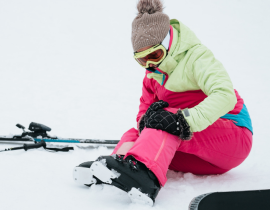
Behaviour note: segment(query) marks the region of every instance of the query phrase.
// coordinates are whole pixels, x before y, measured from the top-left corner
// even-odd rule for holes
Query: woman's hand
[[[150,117],[152,113],[153,113],[158,110],[161,109],[168,107],[169,105],[168,103],[162,100],[160,100],[160,101],[152,103],[149,107],[145,114],[145,116]]]
[[[150,106],[145,114],[142,118],[139,124],[139,127],[140,133],[144,127],[156,129],[158,130],[162,130],[172,134],[178,136],[183,140],[190,140],[192,137],[192,132],[190,131],[190,127],[185,119],[181,109],[178,110],[176,114],[162,109],[168,107],[168,103],[163,101],[159,101],[154,103]]]
[[[147,119],[158,110],[164,108],[168,107],[169,105],[168,103],[162,100],[160,100],[160,101],[152,103],[149,107],[144,115],[142,115],[138,123],[139,134],[141,133],[144,128],[145,128]]]
[[[175,135],[179,136],[180,134],[180,122],[178,121],[178,117],[177,115],[163,109],[159,109],[157,110],[152,112],[150,116],[146,118],[148,119],[147,120],[145,124],[147,128],[151,128],[159,130],[162,130],[172,134]]]

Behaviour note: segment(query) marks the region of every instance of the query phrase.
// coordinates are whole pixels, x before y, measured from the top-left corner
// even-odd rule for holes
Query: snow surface
[[[137,114],[144,70],[133,59],[130,39],[131,33],[131,23],[136,13],[136,0],[117,0],[89,1],[83,0],[0,0],[0,99],[0,135],[7,135],[20,132],[14,125],[20,123],[26,126],[32,121],[42,123],[52,128],[51,135],[57,135],[62,137],[120,139],[124,132],[136,125],[135,118]],[[236,88],[244,99],[252,118],[254,129],[254,145],[250,155],[242,165],[223,175],[215,176],[197,176],[169,171],[167,184],[160,192],[153,208],[130,203],[127,194],[111,186],[95,186],[90,188],[76,185],[72,178],[73,167],[83,162],[96,159],[100,155],[109,155],[113,150],[101,147],[96,149],[80,149],[76,147],[75,151],[67,153],[53,153],[42,150],[18,151],[0,153],[0,208],[4,210],[27,209],[31,210],[58,209],[108,209],[112,210],[121,209],[135,210],[139,209],[186,209],[192,198],[198,195],[214,191],[265,189],[270,188],[270,162],[269,106],[270,76],[269,62],[270,58],[270,1],[266,0],[203,0],[177,1],[167,0],[165,12],[172,18],[177,18],[193,30],[202,42],[213,51],[215,55],[225,66]],[[0,150],[11,146],[0,144]]]

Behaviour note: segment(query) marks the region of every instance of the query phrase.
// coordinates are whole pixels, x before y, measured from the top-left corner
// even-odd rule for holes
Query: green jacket
[[[173,41],[168,55],[158,68],[169,75],[168,79],[164,86],[168,90],[176,92],[183,92],[193,90],[202,90],[208,97],[195,107],[189,109],[190,116],[185,116],[185,117],[191,128],[191,132],[198,132],[203,130],[213,123],[219,118],[235,108],[234,107],[237,101],[232,82],[228,74],[222,64],[216,59],[211,51],[200,42],[200,41],[190,29],[182,23],[175,19],[170,21],[170,23],[173,28]],[[146,75],[149,79],[154,78],[160,85],[163,81],[163,74],[150,73]]]

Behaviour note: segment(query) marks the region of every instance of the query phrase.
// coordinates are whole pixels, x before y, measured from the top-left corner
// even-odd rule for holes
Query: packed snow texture
[[[52,128],[50,134],[65,137],[110,139],[120,139],[123,133],[136,125],[135,119],[137,114],[144,70],[134,61],[131,40],[131,23],[136,14],[136,0],[101,1],[71,0],[0,0],[0,61],[1,75],[0,90],[1,102],[0,135],[7,135],[20,132],[14,125],[18,123],[28,126],[31,121],[42,123]],[[251,116],[254,128],[254,144],[250,155],[243,164],[223,175],[199,176],[168,171],[168,181],[159,193],[154,208],[131,203],[126,193],[110,186],[94,186],[90,188],[76,185],[72,178],[72,169],[82,162],[94,160],[100,155],[109,155],[113,150],[102,147],[94,149],[83,149],[76,147],[74,151],[66,153],[52,153],[39,149],[27,151],[0,152],[0,183],[1,209],[8,210],[26,209],[31,210],[49,210],[127,209],[131,210],[144,209],[187,209],[192,198],[198,195],[214,191],[249,190],[270,188],[270,152],[269,116],[270,88],[269,82],[270,74],[269,66],[270,50],[270,1],[266,0],[255,1],[251,0],[201,0],[179,1],[165,0],[165,12],[172,18],[177,18],[194,31],[203,44],[212,50],[218,60],[222,62],[229,74],[235,87],[244,99]],[[12,146],[0,144],[0,150]]]

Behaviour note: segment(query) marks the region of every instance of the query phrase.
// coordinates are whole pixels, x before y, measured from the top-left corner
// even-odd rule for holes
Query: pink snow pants
[[[132,155],[139,161],[145,164],[156,176],[163,187],[167,181],[166,174],[168,169],[183,172],[188,172],[199,175],[222,174],[241,164],[247,157],[251,151],[252,143],[252,134],[246,127],[238,127],[230,120],[220,118],[213,124],[206,129],[200,132],[195,132],[192,139],[189,141],[182,141],[176,136],[160,130],[145,128],[139,136],[137,130],[133,128],[126,132],[122,137],[112,154],[119,154],[127,156]]]

